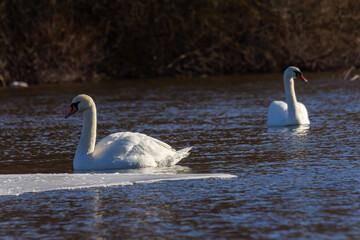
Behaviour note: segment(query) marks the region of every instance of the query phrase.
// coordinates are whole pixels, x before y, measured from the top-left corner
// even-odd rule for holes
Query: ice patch
[[[0,195],[17,195],[28,192],[38,192],[54,190],[75,189],[98,187],[122,186],[140,183],[152,183],[161,181],[180,180],[209,179],[207,178],[224,179],[236,178],[236,175],[226,174],[154,174],[132,173],[76,173],[74,174],[18,174],[0,175]]]

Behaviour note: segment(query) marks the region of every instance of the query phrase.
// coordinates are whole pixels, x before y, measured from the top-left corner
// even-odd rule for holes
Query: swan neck
[[[299,113],[297,101],[295,91],[294,83],[294,79],[292,78],[288,78],[284,77],[284,83],[286,98],[286,102],[288,106],[288,110],[287,115],[288,113],[287,119],[287,123],[290,124],[296,124],[300,122],[300,118]]]
[[[94,152],[96,137],[96,127],[97,125],[96,108],[97,107],[93,106],[92,107],[84,111],[83,116],[83,124],[82,131],[77,151],[76,150],[76,155],[80,155],[83,159],[86,156],[92,156],[90,155]]]
[[[288,105],[289,111],[292,107],[292,109],[296,109],[297,101],[295,91],[294,83],[294,79],[292,78],[288,78],[284,77],[284,84],[286,97],[286,101]]]

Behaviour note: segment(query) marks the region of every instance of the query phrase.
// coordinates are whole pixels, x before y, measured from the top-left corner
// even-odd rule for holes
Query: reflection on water
[[[70,101],[79,93],[87,93],[93,97],[98,107],[98,140],[116,131],[139,131],[164,141],[177,149],[193,145],[190,156],[173,168],[156,169],[124,170],[128,173],[230,173],[238,175],[239,179],[222,181],[218,180],[184,181],[66,191],[54,191],[24,194],[17,197],[0,197],[0,231],[5,238],[16,238],[117,239],[176,239],[197,238],[224,239],[356,239],[360,234],[360,205],[356,202],[360,198],[359,123],[360,117],[359,98],[360,83],[326,79],[310,79],[309,84],[296,89],[299,100],[307,106],[311,126],[268,128],[266,124],[267,107],[275,96],[283,96],[282,76],[259,75],[248,77],[226,77],[210,79],[164,79],[94,84],[74,84],[63,86],[32,87],[28,89],[0,89],[0,170],[1,174],[20,173],[73,173],[72,162],[81,131],[81,115],[75,116],[69,122],[62,119],[68,110]]]
[[[307,145],[309,141],[307,137],[310,131],[310,125],[303,125],[299,126],[295,126],[277,127],[269,127],[268,129],[269,133],[281,136],[276,144],[279,146],[278,152],[282,149],[286,150],[287,153],[291,153],[291,159],[298,160],[305,159],[307,149]]]
[[[268,127],[270,133],[271,132],[278,132],[282,134],[286,134],[288,133],[292,136],[297,137],[295,136],[300,137],[305,136],[309,133],[310,125],[300,125],[298,126],[294,126],[276,127]]]
[[[96,239],[100,239],[102,238],[100,234],[98,235],[96,234],[101,232],[103,228],[104,224],[104,213],[102,209],[102,205],[101,192],[99,189],[91,189],[90,192],[94,194],[92,203],[90,203],[92,208],[92,221],[93,223],[92,228],[94,233],[93,238]]]
[[[307,135],[309,132],[310,126],[304,125],[296,127],[295,126],[292,130],[291,128],[291,134],[294,136],[302,137]]]

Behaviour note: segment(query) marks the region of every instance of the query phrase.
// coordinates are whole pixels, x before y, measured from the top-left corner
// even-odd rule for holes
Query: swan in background
[[[89,95],[81,94],[74,98],[71,104],[71,110],[64,118],[68,118],[75,113],[79,112],[83,114],[83,125],[80,139],[73,163],[74,170],[93,170],[143,168],[148,167],[166,167],[173,166],[188,155],[191,147],[185,148],[177,151],[167,144],[154,138],[141,133],[123,132],[114,133],[106,137],[95,145],[96,137],[97,120],[96,107],[93,100]]]
[[[9,87],[14,88],[25,88],[29,87],[28,83],[21,81],[14,81],[10,83],[9,86]]]
[[[307,81],[298,67],[290,66],[284,72],[283,78],[286,97],[286,102],[280,101],[273,101],[270,105],[268,109],[267,124],[269,126],[280,126],[299,125],[310,124],[306,107],[301,103],[297,101],[295,93],[294,83],[294,79],[301,79],[306,83]]]
[[[28,83],[20,81],[14,81],[9,84],[10,89],[11,88],[25,88],[29,87]],[[0,81],[4,89],[5,88],[7,87],[6,82],[2,75],[0,75]]]

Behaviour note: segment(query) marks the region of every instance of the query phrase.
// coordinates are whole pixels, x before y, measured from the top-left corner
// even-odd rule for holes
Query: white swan
[[[304,77],[299,68],[293,66],[289,66],[284,72],[283,78],[286,97],[286,102],[280,101],[273,101],[270,105],[268,109],[267,124],[269,126],[278,126],[299,125],[310,124],[306,107],[301,103],[297,101],[295,93],[294,83],[294,79],[301,79],[306,83],[307,81]]]
[[[78,111],[83,113],[83,127],[78,147],[74,159],[73,164],[74,170],[94,170],[117,169],[139,168],[148,167],[164,167],[173,166],[183,158],[189,155],[190,147],[177,151],[165,143],[156,139],[141,133],[123,132],[114,133],[106,137],[99,142],[95,146],[97,121],[95,101],[89,96],[84,94],[80,94],[73,99],[70,111],[65,117],[66,119]]]

